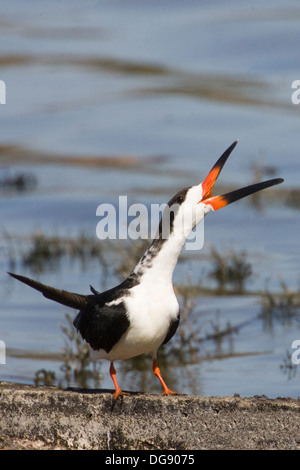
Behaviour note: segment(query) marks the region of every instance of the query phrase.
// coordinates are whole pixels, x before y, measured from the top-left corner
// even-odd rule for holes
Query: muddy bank
[[[113,406],[112,393],[108,391],[85,391],[73,390],[65,391],[50,387],[37,387],[8,383],[0,383],[0,449],[102,449],[117,450],[144,449],[148,450],[161,449],[165,450],[226,449],[300,449],[300,401],[287,398],[269,399],[265,397],[242,398],[238,397],[206,397],[184,396],[165,397],[154,395],[134,394],[129,397],[125,396]]]

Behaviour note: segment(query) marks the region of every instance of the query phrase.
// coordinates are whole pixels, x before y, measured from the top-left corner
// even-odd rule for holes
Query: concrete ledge
[[[113,450],[161,450],[232,449],[300,449],[300,401],[287,398],[269,399],[265,397],[242,398],[238,397],[211,397],[177,396],[164,397],[155,395],[135,394],[118,400],[113,407],[112,393],[108,391],[65,391],[50,387],[38,387],[8,383],[0,383],[0,449],[90,449]]]

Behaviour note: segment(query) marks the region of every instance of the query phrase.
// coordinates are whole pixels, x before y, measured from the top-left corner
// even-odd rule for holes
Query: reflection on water
[[[1,379],[33,382],[36,371],[41,369],[40,380],[53,370],[59,382],[64,373],[61,368],[65,340],[60,324],[65,321],[65,310],[7,279],[6,270],[13,268],[28,275],[39,274],[45,282],[73,291],[86,292],[91,282],[100,290],[110,287],[126,272],[137,246],[100,242],[96,237],[96,209],[100,202],[117,203],[119,195],[127,194],[131,202],[164,203],[182,187],[201,181],[221,153],[238,136],[240,144],[223,170],[217,190],[221,193],[274,175],[284,177],[285,185],[206,217],[205,246],[198,254],[183,252],[174,280],[186,315],[181,330],[159,357],[171,387],[186,393],[223,395],[236,393],[298,396],[297,374],[289,381],[280,366],[285,362],[292,343],[298,337],[299,247],[299,160],[298,156],[299,108],[291,102],[291,83],[298,78],[298,22],[300,10],[296,2],[255,2],[248,6],[232,0],[225,5],[196,2],[144,2],[141,9],[137,2],[53,2],[46,4],[3,0],[0,7],[0,79],[6,82],[7,104],[0,106],[0,157],[1,283],[0,338],[7,346],[7,363],[0,366]],[[213,251],[224,256],[229,253],[245,253],[252,271],[242,292],[222,292],[210,277]],[[146,357],[117,364],[123,388],[150,391],[159,391]],[[38,264],[32,265],[32,241],[42,234],[47,244],[39,245]],[[99,365],[104,378],[100,386],[111,388],[106,363]],[[49,242],[56,239],[56,252]],[[262,312],[261,297],[264,293],[264,303]]]

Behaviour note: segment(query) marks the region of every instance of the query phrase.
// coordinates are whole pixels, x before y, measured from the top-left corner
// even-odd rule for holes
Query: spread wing
[[[13,277],[42,293],[45,297],[67,306],[80,310],[73,323],[75,327],[81,335],[91,346],[95,350],[103,349],[108,353],[130,326],[128,318],[126,308],[122,298],[129,294],[130,289],[139,283],[139,280],[135,274],[132,274],[122,282],[119,286],[101,293],[91,287],[92,295],[83,295],[66,291],[49,286],[32,279],[12,273],[8,273]]]

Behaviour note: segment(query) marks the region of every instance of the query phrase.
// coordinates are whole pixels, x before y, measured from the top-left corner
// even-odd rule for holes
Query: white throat
[[[143,283],[151,279],[151,282],[158,281],[164,285],[168,284],[172,284],[173,273],[182,249],[193,228],[204,218],[207,208],[201,204],[198,204],[202,196],[201,184],[196,186],[183,189],[169,201],[168,206],[165,210],[161,219],[157,237],[152,243],[135,268],[133,272],[143,279]]]
[[[151,282],[154,280],[164,284],[172,284],[173,273],[183,246],[185,242],[185,238],[177,238],[171,235],[168,239],[164,240],[160,239],[154,240],[139,262],[136,266],[133,272],[143,278],[143,282],[149,281]]]

